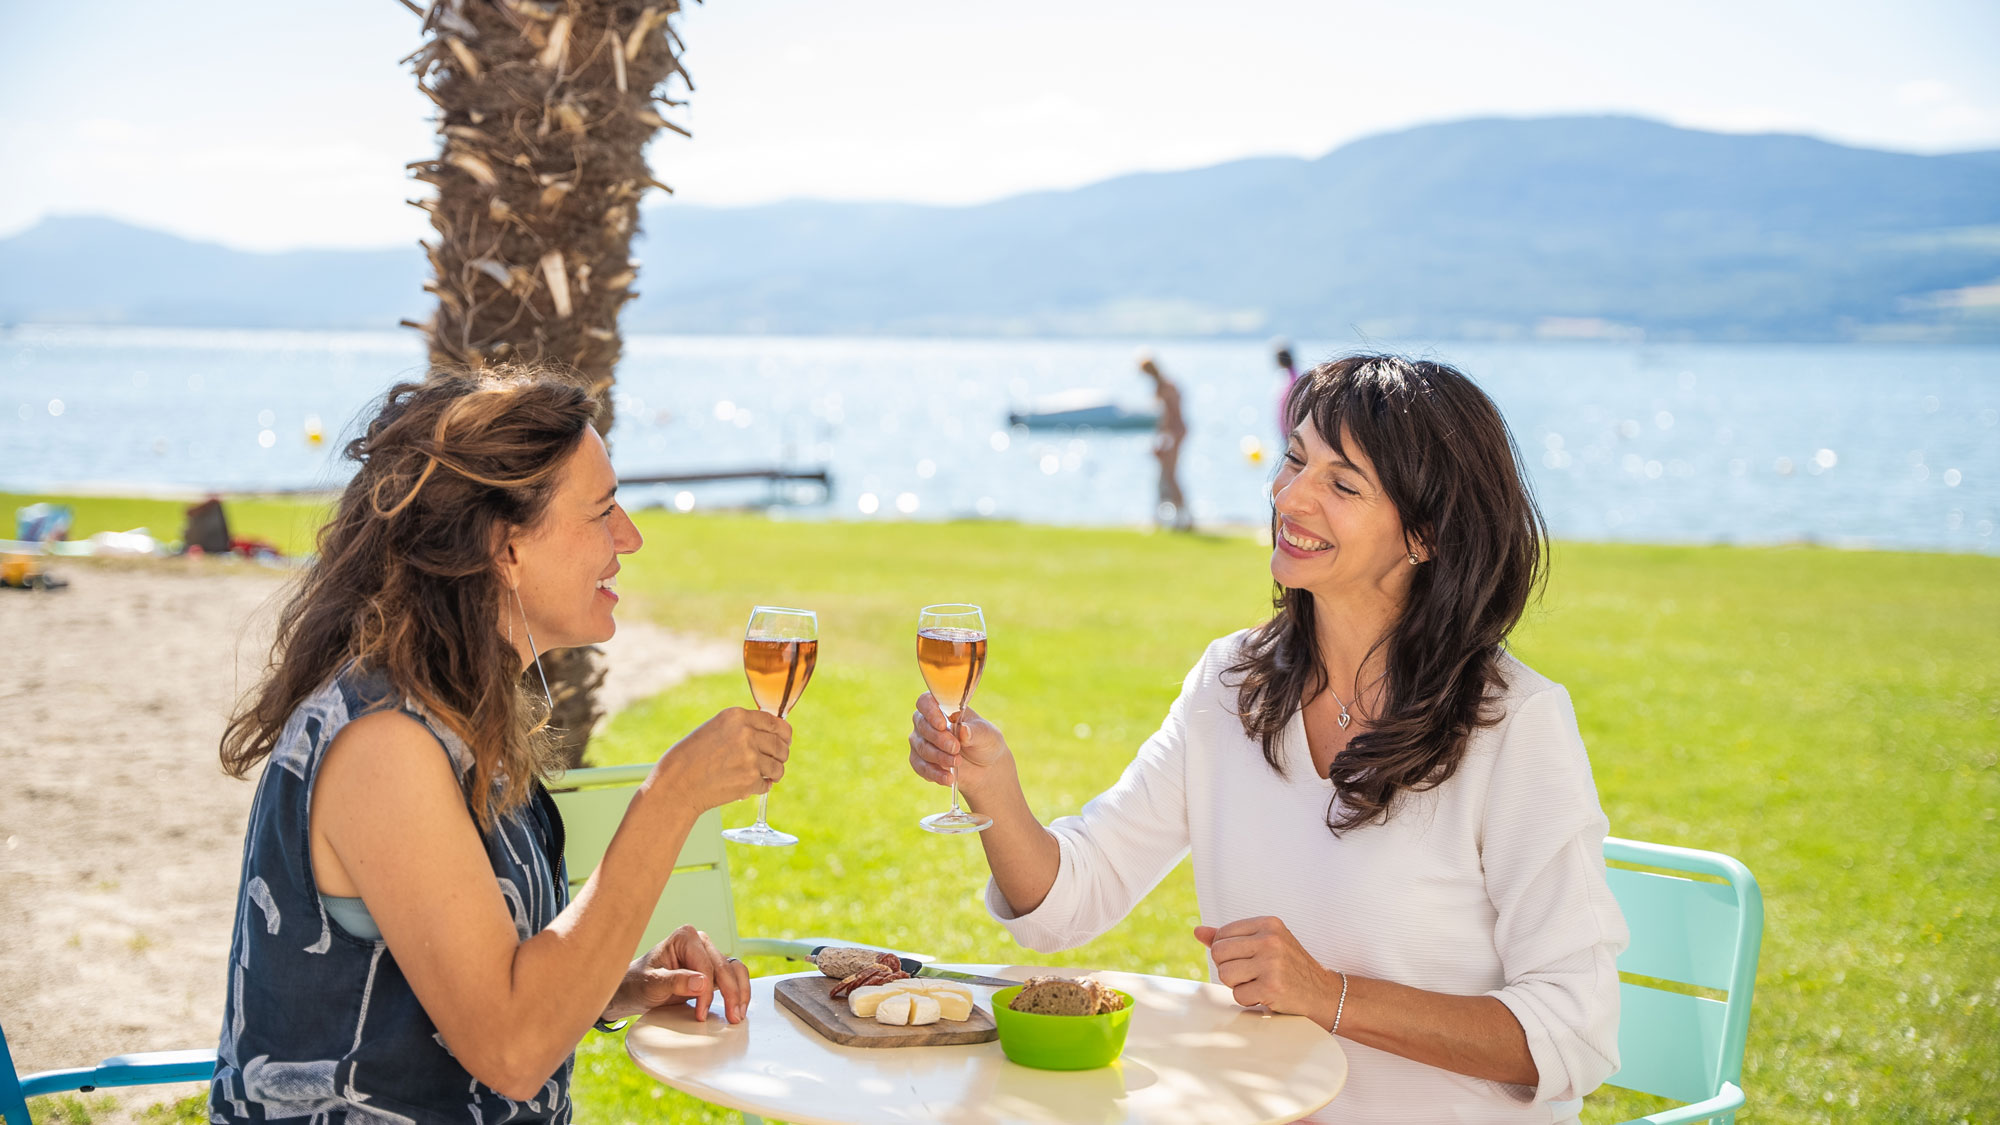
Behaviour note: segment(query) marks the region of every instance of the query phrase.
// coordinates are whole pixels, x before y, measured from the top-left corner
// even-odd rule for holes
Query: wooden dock
[[[762,480],[776,483],[794,481],[818,483],[824,490],[831,491],[831,479],[828,469],[794,469],[753,467],[748,468],[631,476],[620,476],[619,486],[706,483],[746,480]]]
[[[832,483],[830,471],[826,467],[810,468],[791,468],[753,466],[731,469],[695,470],[678,472],[620,476],[619,486],[669,486],[748,481],[762,481],[768,484],[768,495],[763,505],[824,504],[832,499]],[[808,486],[802,493],[797,488],[798,484]],[[811,486],[817,486],[817,496]]]

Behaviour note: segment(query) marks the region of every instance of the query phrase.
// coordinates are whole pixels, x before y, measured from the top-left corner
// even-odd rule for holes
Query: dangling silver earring
[[[1413,566],[1417,565],[1422,561],[1414,551],[1407,554],[1408,562]]]
[[[545,672],[539,662],[539,650],[533,637],[532,630],[525,613],[518,591],[518,586],[512,589],[522,619],[524,628],[530,642],[532,661],[541,679],[550,713],[553,714],[553,700]],[[511,645],[511,620],[509,624]]]

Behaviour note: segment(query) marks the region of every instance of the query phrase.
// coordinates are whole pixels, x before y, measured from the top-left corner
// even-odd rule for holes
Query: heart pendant
[[[1342,710],[1337,719],[1337,723],[1340,728],[1344,729],[1349,726],[1351,719],[1349,714],[1346,710]]]

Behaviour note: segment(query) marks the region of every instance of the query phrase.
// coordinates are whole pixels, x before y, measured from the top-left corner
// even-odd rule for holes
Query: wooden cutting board
[[[790,977],[779,981],[774,988],[778,1004],[794,1013],[824,1037],[838,1044],[869,1048],[975,1044],[995,1040],[998,1033],[991,1014],[975,1002],[967,1021],[942,1020],[923,1026],[895,1026],[853,1016],[845,999],[833,1000],[828,994],[839,982],[823,975]]]

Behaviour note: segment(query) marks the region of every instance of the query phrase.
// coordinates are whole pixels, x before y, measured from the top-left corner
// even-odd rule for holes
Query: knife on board
[[[1021,981],[987,976],[943,968],[925,963],[902,953],[877,949],[867,946],[851,946],[875,952],[890,952],[899,959],[901,970],[915,977],[947,980],[984,986],[1009,987],[1022,983]],[[749,952],[787,956],[792,959],[817,963],[818,956],[827,949],[843,947],[833,943],[802,941],[776,941],[764,940],[755,943],[757,947]]]

